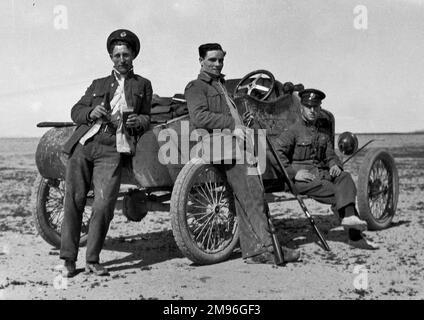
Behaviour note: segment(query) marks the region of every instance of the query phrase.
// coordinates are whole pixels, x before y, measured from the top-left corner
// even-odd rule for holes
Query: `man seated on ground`
[[[325,96],[323,92],[313,89],[307,89],[298,93],[301,99],[301,120],[292,125],[277,138],[275,147],[278,155],[300,194],[307,195],[320,202],[331,204],[333,211],[337,210],[342,226],[348,231],[349,243],[355,247],[372,250],[377,249],[377,245],[366,239],[362,233],[367,227],[367,223],[359,218],[355,205],[356,201],[356,188],[350,173],[343,171],[342,163],[335,152],[331,137],[319,126],[317,121],[321,108],[321,103]]]

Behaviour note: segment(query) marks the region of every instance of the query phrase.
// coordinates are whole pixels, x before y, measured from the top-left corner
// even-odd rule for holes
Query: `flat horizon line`
[[[356,135],[399,135],[418,134],[424,134],[424,130],[418,130],[420,131],[404,132],[357,132],[359,133],[353,132]],[[31,139],[40,138],[43,136],[41,135],[39,136],[0,136],[0,139]],[[337,132],[336,135],[339,135],[344,132]]]

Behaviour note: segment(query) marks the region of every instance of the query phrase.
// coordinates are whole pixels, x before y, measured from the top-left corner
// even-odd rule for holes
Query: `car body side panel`
[[[193,155],[191,150],[201,137],[193,135],[194,126],[189,122],[189,116],[185,115],[162,124],[154,125],[138,140],[136,155],[131,159],[132,165],[124,167],[122,179],[122,184],[136,184],[143,188],[163,188],[168,189],[172,187],[180,171]],[[241,115],[247,110],[253,111],[261,122],[271,142],[292,124],[300,120],[300,103],[296,92],[291,95],[282,95],[276,99],[265,102],[249,96],[235,97],[235,103]],[[71,126],[58,126],[47,131],[40,140],[36,152],[36,162],[38,170],[43,177],[47,178],[64,179],[66,170],[67,156],[62,153],[62,147],[72,134],[75,128]],[[264,180],[274,180],[278,179],[274,169],[276,164],[267,149],[266,169],[263,175]],[[334,139],[334,117],[330,112],[323,110],[322,115],[324,121],[328,127],[328,131]],[[237,79],[227,81],[227,85],[235,86]]]
[[[62,151],[63,146],[70,137],[74,131],[75,126],[70,127],[54,127],[50,129],[41,137],[37,146],[35,157],[37,167],[39,172],[44,178],[61,179],[65,179],[66,166],[68,157]]]

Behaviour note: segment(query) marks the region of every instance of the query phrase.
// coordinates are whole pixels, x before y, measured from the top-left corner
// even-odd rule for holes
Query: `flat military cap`
[[[321,91],[316,89],[306,89],[299,92],[299,96],[303,105],[311,107],[316,107],[321,105],[321,101],[327,96]]]
[[[122,41],[128,44],[130,48],[134,51],[134,58],[137,56],[140,50],[140,42],[138,37],[132,32],[128,30],[124,29],[118,29],[110,34],[107,40],[107,49],[109,53],[112,53],[112,45],[114,41]]]

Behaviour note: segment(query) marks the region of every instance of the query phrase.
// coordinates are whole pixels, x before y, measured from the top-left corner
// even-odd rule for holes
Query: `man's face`
[[[125,44],[121,44],[123,45],[115,45],[113,49],[113,51],[111,55],[111,60],[112,60],[114,64],[114,68],[121,74],[125,74],[131,69],[133,65],[132,64],[134,57],[132,50],[128,48]]]
[[[302,104],[301,105],[301,112],[304,119],[311,122],[316,120],[318,116],[319,112],[321,108],[320,106],[316,106],[312,107],[306,106]]]
[[[217,76],[221,75],[221,71],[224,65],[224,57],[225,55],[223,51],[219,50],[212,50],[214,51],[209,51],[207,52],[205,57],[203,58],[199,58],[199,59],[201,66],[201,71],[207,72]]]

